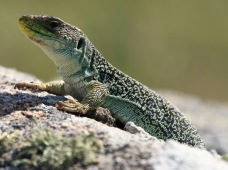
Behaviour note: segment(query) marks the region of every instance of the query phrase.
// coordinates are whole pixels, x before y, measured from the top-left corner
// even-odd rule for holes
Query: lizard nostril
[[[80,49],[84,43],[85,41],[85,39],[81,37],[79,41],[78,40],[77,49]]]

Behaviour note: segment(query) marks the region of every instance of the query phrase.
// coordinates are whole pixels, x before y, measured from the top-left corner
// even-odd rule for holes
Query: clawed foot
[[[64,102],[60,101],[56,103],[56,106],[58,110],[61,110],[69,112],[76,113],[85,114],[89,109],[89,105],[87,104],[82,104],[75,100],[71,99],[68,100]]]

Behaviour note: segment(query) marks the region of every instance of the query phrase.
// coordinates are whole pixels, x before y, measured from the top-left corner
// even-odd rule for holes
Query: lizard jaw
[[[30,25],[26,22],[26,21],[21,18],[20,17],[19,23],[19,25],[18,23],[20,29],[25,36],[35,44],[39,46],[47,46],[47,44],[40,38],[42,35],[42,34],[35,30],[28,26]]]
[[[53,34],[42,29],[43,28],[37,27],[40,25],[37,25],[32,22],[31,23],[32,16],[28,17],[29,16],[22,16],[19,20],[19,27],[23,34],[36,45],[40,47],[42,49],[46,49],[50,48],[53,50],[57,50],[65,47],[65,43],[60,40],[57,40]]]

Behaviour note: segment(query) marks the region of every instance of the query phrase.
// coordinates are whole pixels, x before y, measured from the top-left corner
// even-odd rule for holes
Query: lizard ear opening
[[[79,40],[76,48],[78,49],[82,48],[84,43],[85,43],[85,40],[82,36]]]

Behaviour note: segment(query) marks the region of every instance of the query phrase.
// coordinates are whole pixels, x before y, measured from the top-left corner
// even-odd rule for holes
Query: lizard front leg
[[[66,95],[66,92],[64,88],[64,82],[60,80],[61,81],[53,81],[41,84],[35,83],[18,83],[15,85],[15,89],[16,88],[20,89],[25,87],[35,89],[37,89],[42,91],[46,91],[54,94],[61,95]]]
[[[89,82],[85,82],[84,86],[80,87],[82,88],[77,90],[86,92],[86,94],[82,101],[80,102],[74,99],[70,99],[65,102],[60,101],[56,103],[56,105],[57,109],[62,110],[69,112],[75,113],[76,112],[81,114],[85,114],[87,111],[95,109],[100,106],[103,101],[104,97],[106,97],[109,92],[108,87],[104,84],[101,83],[97,81],[93,81]],[[42,84],[34,83],[17,83],[14,88],[21,88],[25,87],[29,88],[36,89],[43,91],[46,91],[55,94],[60,95],[64,95],[69,94],[65,91],[67,91],[64,86],[64,82],[62,81],[53,81]]]
[[[92,81],[90,82],[85,82],[85,84],[83,86],[76,90],[85,92],[85,95],[82,101],[81,102],[71,99],[66,102],[57,102],[57,108],[68,112],[76,112],[82,114],[86,114],[89,110],[93,110],[100,106],[103,102],[104,98],[109,94],[108,86],[97,81]]]

